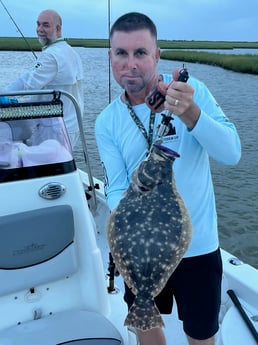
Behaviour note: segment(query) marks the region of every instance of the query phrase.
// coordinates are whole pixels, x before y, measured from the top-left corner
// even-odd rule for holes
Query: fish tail
[[[145,331],[154,328],[158,327],[161,328],[165,326],[163,320],[159,311],[155,304],[155,303],[153,299],[150,301],[146,302],[146,300],[142,303],[137,303],[137,295],[135,299],[135,300],[128,313],[124,323],[125,326],[130,326]]]

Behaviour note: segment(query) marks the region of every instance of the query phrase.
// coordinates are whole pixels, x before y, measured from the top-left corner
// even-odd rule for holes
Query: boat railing
[[[90,163],[86,138],[83,127],[82,117],[82,113],[77,101],[74,96],[67,92],[63,90],[50,90],[44,89],[46,90],[37,90],[9,92],[5,93],[1,93],[0,96],[11,98],[13,97],[26,96],[32,96],[51,95],[55,96],[56,94],[60,94],[60,96],[64,96],[68,98],[72,102],[76,112],[77,121],[79,129],[79,131],[82,147],[84,160],[87,167],[87,171],[88,175],[89,185],[93,201],[91,210],[94,212],[97,207],[97,200],[94,183],[92,171]]]

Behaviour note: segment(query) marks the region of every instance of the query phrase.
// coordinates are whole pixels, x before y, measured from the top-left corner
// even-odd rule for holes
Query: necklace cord
[[[148,134],[142,122],[139,118],[135,112],[135,111],[129,100],[127,93],[125,93],[125,99],[128,110],[132,118],[143,135],[146,140],[148,147],[148,153],[152,145],[153,137],[153,131],[155,119],[156,112],[150,111],[149,128],[149,132]]]

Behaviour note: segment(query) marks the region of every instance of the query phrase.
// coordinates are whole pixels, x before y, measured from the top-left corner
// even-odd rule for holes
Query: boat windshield
[[[6,170],[16,170],[15,175],[18,176],[17,169],[22,169],[45,166],[53,167],[55,171],[58,164],[62,164],[73,161],[72,150],[63,120],[63,110],[61,101],[26,104],[20,104],[8,106],[1,105],[0,110],[0,182],[1,176],[5,179],[8,174]],[[50,168],[49,174],[55,174]],[[30,179],[31,173],[26,177]],[[56,169],[60,171],[60,166]],[[22,174],[24,179],[24,170]],[[39,176],[42,176],[39,170]]]

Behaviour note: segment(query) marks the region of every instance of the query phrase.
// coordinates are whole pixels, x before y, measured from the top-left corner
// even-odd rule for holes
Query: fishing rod
[[[36,55],[28,41],[23,34],[15,21],[8,10],[4,4],[2,0],[0,0],[1,3],[3,7],[14,24],[18,31],[21,35],[27,45],[27,46],[31,51],[35,58],[37,59],[37,55]]]
[[[109,57],[108,74],[108,86],[109,96],[108,100],[109,102],[107,103],[111,103],[111,64],[110,59]],[[108,0],[108,49],[112,48],[111,47],[110,40],[110,0]]]
[[[227,292],[231,299],[241,316],[246,325],[250,331],[256,342],[257,345],[258,343],[258,333],[256,329],[243,308],[239,300],[234,291],[230,289]]]

